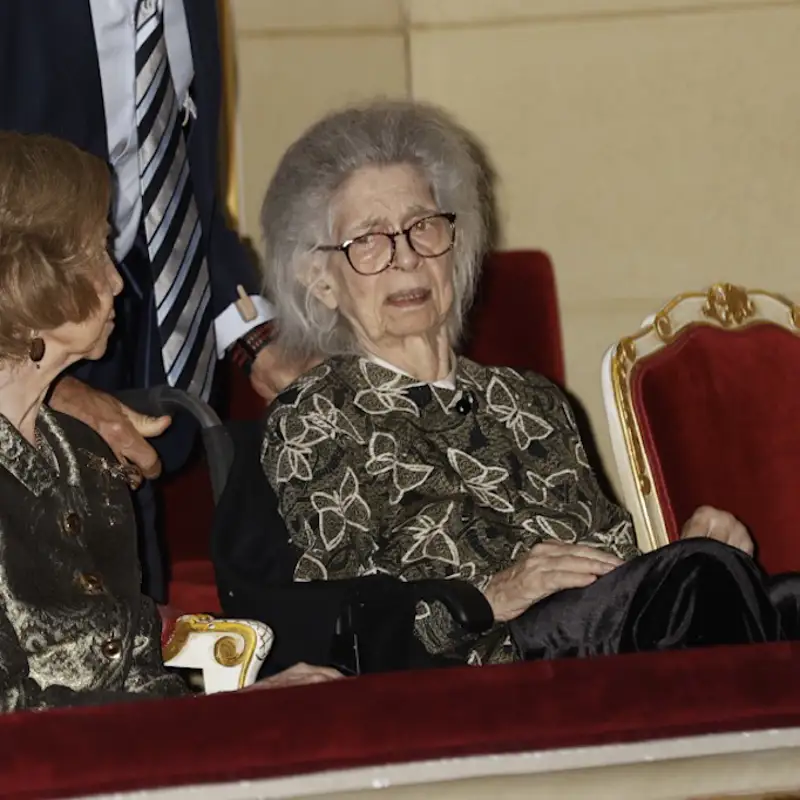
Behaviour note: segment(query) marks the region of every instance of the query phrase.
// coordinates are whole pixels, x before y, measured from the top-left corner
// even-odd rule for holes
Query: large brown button
[[[63,516],[61,526],[65,534],[72,536],[76,536],[80,534],[82,530],[82,521],[80,515],[73,511],[69,511]]]
[[[98,576],[92,573],[82,573],[78,575],[77,582],[81,589],[87,594],[101,594],[104,590],[104,585],[102,579]]]
[[[122,645],[119,639],[109,639],[102,643],[101,647],[101,651],[104,657],[110,660],[116,660],[121,656],[122,650]]]

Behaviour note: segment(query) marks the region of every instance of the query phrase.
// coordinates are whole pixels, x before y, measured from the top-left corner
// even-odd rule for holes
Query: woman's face
[[[378,356],[385,347],[396,346],[400,340],[410,337],[434,338],[446,332],[446,322],[454,299],[452,250],[438,257],[422,257],[411,249],[405,237],[397,236],[393,266],[377,274],[363,275],[355,272],[342,252],[331,252],[324,277],[315,287],[316,296],[330,308],[337,308],[349,322],[363,346]],[[334,243],[340,243],[368,233],[395,233],[406,229],[419,220],[442,211],[436,207],[429,187],[417,170],[407,164],[383,167],[368,167],[355,172],[339,190],[333,202]]]
[[[114,263],[107,253],[104,240],[102,250],[95,251],[101,253],[93,277],[99,300],[98,308],[86,319],[79,323],[68,322],[52,330],[41,332],[46,344],[46,352],[54,348],[68,364],[84,358],[94,360],[101,358],[105,352],[108,340],[114,326],[114,299],[123,288],[123,281]]]

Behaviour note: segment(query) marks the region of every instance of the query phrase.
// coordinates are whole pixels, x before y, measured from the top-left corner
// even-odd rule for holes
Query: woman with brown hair
[[[76,360],[101,358],[114,325],[114,298],[122,290],[122,280],[107,251],[110,180],[104,162],[56,138],[0,132],[0,711],[110,701],[131,697],[180,695],[186,691],[181,680],[165,671],[161,656],[158,618],[152,601],[141,596],[134,519],[129,490],[142,479],[134,466],[119,461],[95,432],[77,420],[49,409],[45,400],[55,379]],[[256,685],[271,686],[326,680],[339,676],[335,671],[299,665]]]

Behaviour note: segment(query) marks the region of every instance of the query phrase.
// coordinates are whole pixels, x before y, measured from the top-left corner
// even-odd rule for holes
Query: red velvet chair
[[[540,373],[563,386],[565,377],[560,321],[553,266],[547,254],[540,251],[507,251],[492,253],[487,257],[475,302],[467,326],[463,353],[478,363],[533,370]]]
[[[646,551],[676,539],[684,523],[698,506],[708,504],[731,512],[746,524],[757,544],[759,561],[770,572],[800,570],[800,529],[798,525],[798,484],[800,469],[800,309],[784,298],[766,292],[745,290],[729,284],[714,285],[707,292],[684,294],[667,304],[636,333],[621,340],[607,353],[603,371],[604,393],[614,449],[626,503],[633,514],[640,546]]]
[[[473,310],[468,323],[464,353],[476,361],[534,370],[563,385],[564,367],[554,273],[550,259],[545,253],[537,251],[494,252],[487,259]],[[169,601],[174,607],[212,612],[220,610],[209,552],[210,524],[214,511],[208,474],[201,456],[186,470],[165,483],[164,521],[171,565]],[[229,377],[229,418],[234,419],[257,419],[264,411],[264,401],[253,391],[247,379],[239,371],[231,370]]]

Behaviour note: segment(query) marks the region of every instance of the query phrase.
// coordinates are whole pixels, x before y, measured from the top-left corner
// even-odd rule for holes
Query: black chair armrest
[[[209,470],[213,496],[215,503],[219,500],[226,484],[234,460],[234,447],[230,437],[213,408],[199,398],[184,391],[164,385],[143,389],[134,389],[117,392],[115,396],[119,401],[140,413],[151,416],[172,415],[176,413],[188,413],[196,420],[200,427]]]
[[[419,600],[442,602],[456,622],[469,633],[480,634],[490,629],[495,623],[494,615],[491,606],[483,593],[473,585],[459,579],[422,579],[411,583]]]
[[[221,422],[217,414],[210,405],[199,398],[183,390],[174,388],[167,385],[160,385],[148,388],[132,389],[115,392],[114,396],[123,403],[137,411],[152,416],[169,415],[182,411],[191,414],[198,422],[202,428],[207,428],[219,426]]]

